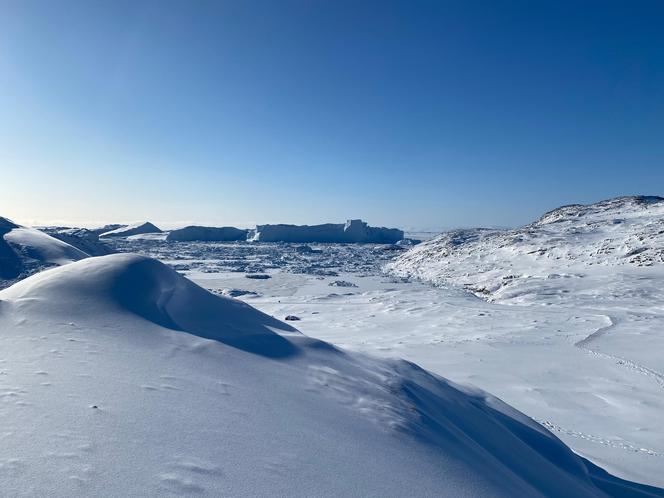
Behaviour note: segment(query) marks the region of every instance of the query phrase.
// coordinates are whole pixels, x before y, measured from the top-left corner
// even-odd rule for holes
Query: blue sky
[[[258,222],[315,223],[361,217],[373,224],[407,227],[508,226],[522,224],[559,205],[627,194],[664,194],[664,3],[657,1],[405,1],[401,2],[325,1],[60,1],[2,0],[0,12],[0,214],[25,223],[65,222],[82,224],[149,219],[162,224],[197,223],[249,225]]]

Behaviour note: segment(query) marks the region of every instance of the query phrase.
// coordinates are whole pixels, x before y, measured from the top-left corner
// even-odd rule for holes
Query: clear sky
[[[373,224],[406,227],[508,226],[522,224],[561,204],[593,201],[624,194],[664,194],[664,3],[660,1],[443,1],[245,1],[0,0],[0,214],[27,224],[61,222],[84,224],[148,219],[161,224],[198,223],[247,225],[258,222],[318,223],[361,217]]]

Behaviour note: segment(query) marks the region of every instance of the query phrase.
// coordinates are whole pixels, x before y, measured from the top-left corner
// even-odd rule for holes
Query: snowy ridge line
[[[435,284],[448,283],[463,287],[487,300],[505,302],[522,302],[533,299],[564,299],[555,280],[562,279],[581,279],[592,273],[602,273],[602,269],[626,267],[641,268],[660,266],[664,263],[664,198],[640,196],[612,199],[585,206],[576,205],[563,207],[547,213],[534,223],[512,230],[481,229],[463,229],[446,232],[411,249],[385,268],[396,276],[414,278]]]

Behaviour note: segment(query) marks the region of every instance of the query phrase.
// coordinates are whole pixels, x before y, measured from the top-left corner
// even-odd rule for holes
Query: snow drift
[[[4,440],[0,450],[0,484],[7,495],[60,496],[88,495],[149,496],[206,494],[241,496],[604,496],[608,495],[661,496],[661,491],[614,478],[571,452],[563,443],[536,423],[485,392],[452,384],[407,362],[382,360],[341,351],[326,343],[306,337],[289,326],[238,301],[212,295],[154,259],[120,253],[81,261],[34,275],[0,292],[0,326],[3,356],[0,390]]]
[[[257,225],[253,238],[254,241],[271,242],[310,243],[316,242],[321,243],[363,243],[392,244],[404,238],[404,232],[398,229],[370,227],[367,223],[360,220],[349,220],[344,224],[326,224],[309,226],[287,225],[282,224],[276,225]]]
[[[214,227],[192,226],[188,226],[183,228],[170,231],[166,238],[167,241],[233,241],[246,240],[248,232],[248,230],[231,227]]]
[[[664,263],[664,198],[649,196],[618,197],[589,205],[576,205],[564,206],[545,214],[536,222],[514,230],[474,229],[456,230],[444,233],[413,248],[387,267],[391,272],[404,277],[414,277],[437,284],[449,283],[465,286],[478,295],[494,300],[527,300],[547,288],[547,280],[558,278],[579,278],[603,272],[607,274],[621,269],[660,266]]]
[[[50,236],[38,230],[18,225],[5,218],[0,217],[0,288],[13,281],[50,266],[61,265],[88,257],[88,254],[67,243]]]
[[[141,222],[120,227],[100,234],[99,238],[118,237],[125,237],[142,234],[153,233],[161,233],[161,230],[150,222]]]

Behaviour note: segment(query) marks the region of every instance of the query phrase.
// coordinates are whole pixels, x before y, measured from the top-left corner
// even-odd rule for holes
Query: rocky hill
[[[452,284],[465,286],[475,293],[491,300],[527,299],[537,292],[537,288],[548,288],[545,282],[563,278],[569,279],[609,275],[613,272],[662,265],[664,261],[664,198],[651,196],[632,196],[611,199],[588,205],[567,205],[549,212],[533,223],[514,230],[470,229],[450,231],[413,248],[387,267],[390,272],[403,277],[412,277],[438,284]]]

